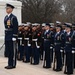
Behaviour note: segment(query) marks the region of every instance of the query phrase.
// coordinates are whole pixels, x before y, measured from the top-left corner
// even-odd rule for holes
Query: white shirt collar
[[[61,33],[59,32],[61,31],[57,32],[57,34]]]
[[[9,16],[8,17],[12,14],[11,13],[7,15]]]
[[[69,35],[70,35],[70,32],[66,33]]]
[[[46,30],[47,33],[49,30]]]

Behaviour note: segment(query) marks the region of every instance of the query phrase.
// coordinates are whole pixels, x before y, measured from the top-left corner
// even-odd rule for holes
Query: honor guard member
[[[44,37],[45,27],[45,23],[42,24],[41,33],[41,40],[40,53],[40,59],[43,60],[43,56],[44,48]]]
[[[72,49],[74,52],[73,60],[74,64],[74,69],[75,67],[75,24],[73,24],[72,27],[73,32],[72,37]]]
[[[24,53],[25,57],[24,61],[25,63],[29,63],[30,61],[30,54],[31,44],[28,42],[30,41],[29,34],[29,24],[26,24],[26,27],[23,29],[25,30],[24,35]]]
[[[65,67],[64,71],[65,69],[64,74],[73,74],[73,68],[74,70],[73,65],[73,60],[72,47],[72,33],[71,29],[72,27],[70,25],[66,24],[66,28],[65,41],[65,55],[66,53],[65,58]]]
[[[51,51],[51,62],[53,62],[53,55],[54,43],[54,35],[55,33],[54,28],[54,24],[52,23],[50,23],[51,27],[50,25],[50,30],[52,33],[51,45],[50,49]]]
[[[60,49],[61,51],[62,38],[61,33],[61,29],[62,29],[60,25],[59,25],[57,26],[56,27],[56,32],[54,38],[54,43],[55,53],[56,65],[56,66],[53,70],[58,72],[59,71],[63,70],[62,69],[62,59]],[[53,67],[54,67],[54,66],[53,65]]]
[[[8,66],[5,67],[5,69],[11,69],[16,68],[16,59],[15,54],[16,56],[14,48],[15,45],[13,43],[14,40],[16,40],[18,31],[18,24],[17,17],[16,16],[12,14],[12,12],[15,7],[14,6],[10,4],[6,4],[6,9],[7,15],[6,15],[4,20],[5,30],[5,46],[7,51],[8,49]],[[14,46],[13,47],[13,45],[14,45]]]
[[[38,24],[36,22],[34,25],[33,23],[32,32],[32,49],[33,61],[34,59],[33,65],[38,65],[39,63],[39,47],[37,43],[38,39],[37,38],[37,26]]]
[[[42,31],[42,27],[39,23],[37,26],[37,40],[38,38],[37,43],[37,47],[38,51],[40,54],[40,59],[41,57],[41,47],[40,49],[41,45],[42,36],[41,38]]]
[[[20,62],[23,58],[24,49],[23,45],[24,46],[23,42],[24,40],[23,41],[24,34],[23,36],[24,30],[24,24],[21,24],[18,28],[18,53],[17,57]]]
[[[51,62],[50,51],[51,41],[51,37],[52,39],[50,28],[50,24],[46,24],[45,28],[44,37],[44,51],[45,51],[44,55],[44,59],[43,68],[48,68],[46,69],[51,68]]]

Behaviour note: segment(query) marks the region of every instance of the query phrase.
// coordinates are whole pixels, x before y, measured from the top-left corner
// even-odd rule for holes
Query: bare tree
[[[36,22],[40,23],[45,22],[54,22],[56,20],[55,17],[57,17],[57,19],[58,21],[59,18],[58,17],[60,15],[62,3],[61,4],[60,0],[20,0],[18,1],[22,1],[23,4],[22,11],[23,16],[22,14],[23,22],[28,22],[26,21],[32,22]],[[56,15],[57,15],[57,16],[56,16]]]
[[[65,21],[71,22],[74,23],[75,21],[75,12],[74,14],[75,10],[75,0],[62,0],[63,2],[64,10],[64,14],[65,18],[64,16]]]

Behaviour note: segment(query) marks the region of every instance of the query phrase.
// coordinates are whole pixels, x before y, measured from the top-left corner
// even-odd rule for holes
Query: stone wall
[[[4,29],[5,31],[4,26],[4,18],[6,14],[5,6],[7,2],[8,3],[9,3],[15,6],[16,7],[13,12],[13,14],[15,14],[17,16],[19,24],[21,24],[22,20],[21,22],[21,17],[22,13],[21,15],[21,9],[22,3],[18,1],[16,1],[8,0],[10,1],[6,0],[0,0],[0,36],[3,36],[4,34]]]

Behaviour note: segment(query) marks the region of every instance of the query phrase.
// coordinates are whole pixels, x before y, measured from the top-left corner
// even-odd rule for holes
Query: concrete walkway
[[[0,57],[0,75],[64,75],[63,72],[58,72],[60,73],[52,71],[52,69],[43,69],[42,67],[42,63],[40,61],[40,65],[38,65],[36,66],[25,63],[19,61],[18,63],[17,61],[17,65],[16,69],[8,70],[4,69],[4,68],[7,64],[7,58]],[[75,75],[75,73],[73,74]]]
[[[46,69],[42,68],[42,60],[39,65],[33,66],[35,65],[31,65],[28,63],[29,64],[25,63],[24,63],[20,61],[17,62],[17,67],[14,69],[10,70],[7,70],[3,67],[7,66],[7,58],[4,58],[3,54],[4,56],[4,46],[0,52],[0,75],[64,75],[62,70],[62,72],[56,72],[52,71],[52,67],[51,69]],[[0,40],[0,47],[1,47],[4,41]],[[72,75],[75,75],[75,71],[74,74]]]

